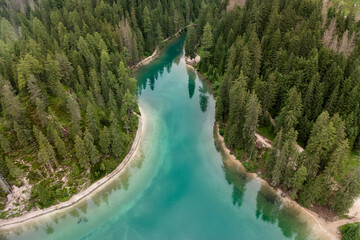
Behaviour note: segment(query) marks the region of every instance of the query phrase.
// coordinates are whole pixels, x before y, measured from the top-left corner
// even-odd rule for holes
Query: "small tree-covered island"
[[[86,236],[90,239],[115,239],[126,232],[124,239],[212,239],[265,239],[339,239],[360,240],[360,107],[360,9],[353,0],[106,0],[0,0],[0,237],[14,239],[8,229],[1,234],[2,227],[16,227],[63,208],[80,227],[70,235],[62,235],[66,224],[43,222],[32,230],[22,230],[21,237],[82,239]],[[96,189],[111,210],[104,210],[96,200],[80,214],[71,212],[74,203],[90,202],[90,188]],[[330,235],[313,235],[314,229],[299,219],[302,213],[315,222]],[[217,227],[229,234],[215,235],[210,224],[223,224],[228,227]],[[203,225],[186,225],[197,217],[204,220]],[[106,185],[118,180],[123,183],[106,191]],[[167,225],[160,220],[167,217],[180,222]],[[237,211],[247,204],[252,213]],[[245,228],[238,234],[235,228],[238,224]],[[221,205],[230,197],[230,205]],[[200,235],[210,228],[209,235]],[[201,206],[198,199],[208,203]],[[126,164],[132,158],[135,163]],[[247,172],[238,169],[242,165]]]

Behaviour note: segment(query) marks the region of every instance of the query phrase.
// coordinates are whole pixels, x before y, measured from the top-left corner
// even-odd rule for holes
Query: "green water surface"
[[[7,231],[2,231],[4,239],[127,239],[131,240],[142,239],[254,239],[264,240],[295,239],[317,239],[315,233],[316,227],[304,220],[297,209],[285,206],[279,197],[256,178],[252,178],[233,167],[227,165],[218,148],[213,135],[215,100],[209,92],[209,88],[194,71],[186,67],[184,60],[184,37],[180,37],[168,46],[157,60],[137,71],[139,103],[146,118],[144,135],[136,158],[128,165],[123,174],[101,191],[88,197],[80,203],[62,212],[42,217],[35,221]],[[85,216],[88,221],[78,221]]]

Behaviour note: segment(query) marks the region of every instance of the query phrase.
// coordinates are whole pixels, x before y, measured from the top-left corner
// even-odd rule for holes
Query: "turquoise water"
[[[139,102],[146,120],[144,133],[139,152],[136,157],[119,177],[106,187],[75,206],[62,212],[42,217],[35,221],[3,233],[3,239],[180,239],[315,239],[315,227],[305,221],[298,210],[284,205],[276,194],[258,180],[249,176],[229,163],[218,149],[213,134],[215,101],[210,93],[207,84],[202,81],[197,74],[185,65],[183,51],[184,36],[168,46],[157,60],[137,71]],[[88,221],[79,223],[80,217],[86,217]]]

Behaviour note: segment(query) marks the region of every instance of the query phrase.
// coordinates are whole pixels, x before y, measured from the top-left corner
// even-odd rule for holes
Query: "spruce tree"
[[[190,25],[187,29],[187,32],[185,46],[185,54],[191,58],[195,58],[195,48],[197,43],[197,39],[196,32],[194,24],[190,23]]]
[[[231,88],[229,99],[230,97],[229,118],[226,127],[224,137],[225,141],[231,148],[243,146],[243,135],[242,133],[244,125],[245,119],[245,112],[248,94],[246,90],[246,78],[241,71],[241,73],[239,77]]]
[[[76,135],[75,142],[75,146],[76,156],[78,160],[80,167],[84,169],[89,169],[90,167],[90,161],[86,147],[84,142],[79,135]]]
[[[298,198],[297,197],[297,192],[302,188],[304,183],[307,178],[308,175],[306,167],[302,165],[295,173],[293,178],[291,180],[291,185],[293,189],[291,193],[291,197],[294,199]]]
[[[53,146],[49,143],[48,139],[44,136],[42,132],[34,127],[34,132],[37,138],[39,149],[37,155],[39,162],[43,164],[48,173],[50,172],[54,172],[54,168],[58,165],[56,158],[55,152]]]
[[[259,118],[259,117],[261,113],[261,106],[255,93],[253,92],[254,93],[250,94],[249,99],[246,106],[245,115],[245,120],[243,129],[244,141],[245,148],[249,153],[251,159],[254,156],[255,152],[255,134],[258,126]]]
[[[302,94],[297,91],[296,87],[294,87],[289,90],[287,98],[285,104],[276,120],[277,120],[277,129],[283,128],[285,133],[286,132],[290,130],[290,129],[295,127],[297,124],[301,115],[302,111],[302,102],[301,95]]]
[[[86,115],[85,119],[86,121],[86,126],[89,131],[94,138],[95,141],[97,141],[99,137],[99,132],[100,124],[96,108],[95,107],[91,102],[88,102],[86,110]]]
[[[75,138],[75,137],[79,132],[81,129],[80,125],[81,115],[79,106],[77,102],[73,97],[72,95],[71,95],[67,97],[67,108],[68,112],[71,117],[70,128],[70,132],[71,136]]]
[[[4,153],[9,153],[11,150],[11,146],[9,141],[4,135],[0,133],[0,141],[1,149],[2,149]]]
[[[86,129],[84,135],[84,144],[87,151],[87,154],[90,160],[90,161],[93,165],[97,163],[99,160],[99,153],[94,144],[94,140],[93,137],[88,129]]]
[[[116,156],[116,157],[120,157],[124,150],[123,148],[124,146],[123,138],[123,134],[120,128],[119,122],[118,121],[114,115],[115,114],[111,113],[111,117],[112,121],[110,128],[111,146],[111,150],[112,154]]]
[[[99,142],[99,143],[102,153],[107,154],[109,154],[110,150],[110,147],[111,141],[109,129],[105,126],[104,127],[101,131],[100,129]]]
[[[204,27],[204,33],[202,38],[201,45],[203,49],[202,56],[204,59],[208,59],[211,55],[210,51],[212,50],[213,44],[213,39],[212,28],[210,24],[208,22]]]

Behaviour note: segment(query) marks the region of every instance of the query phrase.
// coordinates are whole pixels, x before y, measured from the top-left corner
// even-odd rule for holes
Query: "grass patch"
[[[240,160],[241,160],[242,156],[244,152],[244,150],[242,149],[236,149],[236,154],[237,152],[236,158]]]
[[[32,146],[27,146],[23,148],[23,153],[28,154],[29,154],[33,153],[33,149],[34,150]]]
[[[275,134],[272,130],[270,126],[264,126],[266,127],[262,127],[258,128],[259,133],[267,138],[272,141],[274,140],[276,135]]]
[[[7,211],[4,211],[0,213],[0,219],[2,219],[6,218],[7,214],[8,214]]]
[[[260,167],[259,163],[253,160],[246,162],[242,162],[242,164],[248,172],[254,173],[258,171],[256,170]]]

